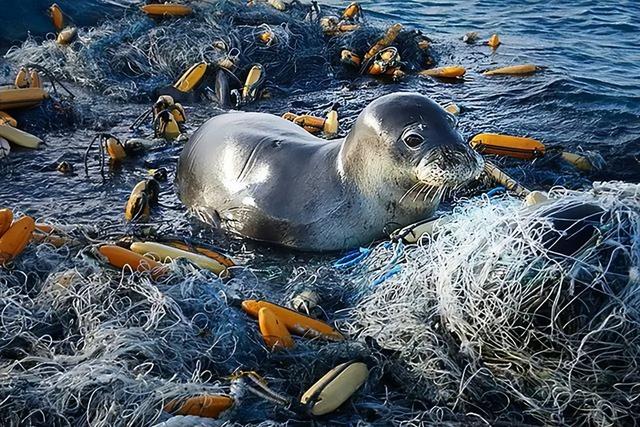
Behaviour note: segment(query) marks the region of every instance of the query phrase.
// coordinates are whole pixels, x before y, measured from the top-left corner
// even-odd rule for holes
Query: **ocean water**
[[[597,153],[606,164],[598,171],[582,172],[552,156],[529,162],[495,159],[515,178],[530,189],[547,190],[557,185],[577,190],[590,187],[593,180],[640,182],[640,1],[550,1],[361,1],[367,24],[381,32],[391,23],[400,22],[407,28],[418,30],[433,40],[432,53],[439,66],[458,64],[468,69],[463,82],[447,82],[410,75],[396,84],[347,74],[325,50],[323,37],[305,27],[291,26],[293,35],[286,49],[246,51],[272,63],[266,67],[271,98],[248,105],[242,109],[280,114],[287,111],[320,113],[335,101],[340,103],[341,135],[345,134],[361,109],[376,97],[397,91],[418,91],[443,104],[454,102],[462,107],[459,126],[465,138],[480,132],[498,132],[540,138],[546,145],[571,151]],[[140,156],[127,160],[117,169],[107,170],[105,181],[101,178],[95,150],[89,154],[89,178],[84,173],[83,154],[97,132],[110,132],[123,139],[147,136],[149,128],[131,132],[129,124],[152,103],[152,88],[172,82],[190,65],[204,57],[197,45],[208,40],[214,22],[227,24],[227,15],[218,15],[207,21],[203,17],[216,1],[193,2],[203,12],[191,19],[158,24],[141,15],[134,0],[62,0],[58,2],[80,29],[80,42],[65,49],[55,46],[46,12],[49,2],[42,0],[2,0],[0,23],[0,83],[11,81],[19,64],[34,61],[57,73],[77,96],[63,104],[70,109],[63,119],[39,109],[16,114],[24,127],[47,142],[39,151],[14,149],[0,164],[0,206],[9,206],[43,220],[99,227],[102,239],[116,238],[125,233],[140,233],[140,227],[123,222],[124,205],[133,186],[147,175],[148,168],[167,167],[170,179],[162,184],[161,205],[154,209],[151,224],[158,234],[196,237],[219,246],[249,268],[256,281],[255,295],[271,296],[283,303],[287,292],[299,285],[296,280],[323,284],[317,271],[329,270],[339,254],[301,254],[246,241],[205,227],[189,214],[177,198],[172,182],[181,143],[159,144]],[[522,77],[487,77],[480,74],[487,68],[530,62],[545,68],[541,73]],[[224,112],[211,102],[186,103],[189,134],[212,115]],[[469,45],[461,41],[463,34],[477,31],[481,41],[498,32],[503,43],[495,52],[480,43]],[[62,159],[74,164],[76,174],[62,176],[53,166]],[[349,2],[321,1],[324,13],[337,13]],[[234,23],[240,29],[234,36],[247,36],[261,21]],[[349,296],[340,295],[329,306],[338,310],[348,305]],[[346,426],[367,416],[340,419]],[[266,412],[260,412],[243,420],[254,422]],[[381,388],[376,390],[377,405],[383,405]],[[243,2],[223,2],[238,10]],[[445,203],[445,211],[458,202],[455,198]],[[68,263],[75,257],[67,253],[63,262]],[[182,41],[172,46],[171,35]],[[146,47],[145,51],[132,49],[132,45]],[[26,254],[31,263],[38,254]]]

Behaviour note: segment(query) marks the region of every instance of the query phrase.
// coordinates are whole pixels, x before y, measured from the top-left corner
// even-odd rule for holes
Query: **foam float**
[[[458,78],[462,77],[466,73],[466,69],[461,66],[449,66],[445,67],[441,67],[420,71],[418,74],[422,76],[427,76],[441,78]]]
[[[35,136],[16,128],[6,125],[0,125],[0,137],[5,139],[10,142],[25,148],[33,149],[37,149],[42,142],[42,140]]]
[[[223,264],[214,259],[201,254],[194,253],[171,246],[155,242],[135,242],[131,244],[130,250],[138,254],[151,256],[161,262],[168,260],[183,258],[189,260],[199,267],[213,272],[219,275],[228,268]]]
[[[301,314],[287,308],[266,301],[246,300],[242,302],[242,308],[245,312],[253,317],[258,317],[260,309],[265,307],[270,309],[285,326],[291,332],[298,335],[314,337],[334,341],[339,341],[345,339],[340,333],[328,324]]]
[[[162,4],[150,4],[139,7],[144,13],[153,18],[177,17],[181,17],[190,15],[194,11],[190,7],[185,5],[174,3],[166,3]]]
[[[41,88],[23,88],[19,89],[6,89],[0,90],[0,110],[9,110],[13,109],[34,107],[40,105],[41,102],[49,97],[48,93]]]
[[[541,70],[541,68],[533,64],[523,64],[519,65],[516,65],[504,67],[499,68],[485,71],[483,74],[487,76],[500,75],[523,75],[535,73],[537,71]]]
[[[192,252],[194,251],[200,254],[213,259],[226,267],[232,267],[236,265],[233,260],[218,252],[205,248],[198,246],[192,246],[176,241],[172,241],[167,243],[169,245],[182,250]]]
[[[184,399],[173,399],[164,406],[165,411],[174,415],[190,416],[194,416],[210,418],[217,418],[225,411],[234,406],[234,399],[229,396],[223,395],[201,395],[191,397]]]
[[[546,148],[542,142],[532,138],[490,133],[482,133],[474,136],[470,141],[470,145],[477,151],[483,154],[489,154],[505,156],[526,160],[530,160],[544,156]]]
[[[117,268],[121,269],[128,265],[134,272],[143,272],[150,271],[153,278],[157,278],[163,275],[166,271],[164,266],[152,259],[145,257],[134,252],[118,246],[112,245],[102,245],[97,251],[105,258],[108,263]]]
[[[286,348],[292,348],[294,345],[294,341],[285,325],[280,321],[273,311],[266,307],[262,307],[258,313],[259,328],[264,341],[268,348],[275,350],[280,350]]]
[[[10,228],[13,221],[13,213],[11,209],[3,208],[4,209],[0,209],[0,237],[5,234],[8,229]]]
[[[3,264],[14,259],[16,257],[21,254],[31,239],[35,228],[35,223],[34,219],[28,216],[24,216],[13,223],[0,238],[0,264]]]
[[[310,413],[316,416],[324,415],[334,411],[347,401],[367,380],[369,373],[367,365],[361,362],[348,362],[339,365],[330,371],[321,378],[305,392],[301,398],[301,403],[307,406]]]
[[[175,88],[180,91],[186,93],[192,91],[200,82],[206,73],[209,65],[205,62],[200,62],[190,67],[178,80],[174,85]]]

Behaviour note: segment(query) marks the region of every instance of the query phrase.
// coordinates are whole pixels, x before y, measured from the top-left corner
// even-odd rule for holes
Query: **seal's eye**
[[[410,148],[414,149],[418,147],[424,142],[424,137],[419,134],[415,132],[408,132],[403,136],[403,140],[406,145]]]

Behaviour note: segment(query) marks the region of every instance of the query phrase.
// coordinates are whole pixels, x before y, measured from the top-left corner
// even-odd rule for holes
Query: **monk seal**
[[[375,99],[360,114],[346,138],[328,141],[315,137],[296,125],[279,117],[265,113],[231,112],[214,117],[201,126],[186,144],[179,158],[176,183],[181,201],[205,220],[246,237],[308,251],[328,251],[345,249],[370,243],[396,227],[407,225],[427,217],[435,211],[443,194],[477,177],[483,169],[482,157],[465,144],[455,125],[454,117],[427,97],[414,93],[395,93]]]

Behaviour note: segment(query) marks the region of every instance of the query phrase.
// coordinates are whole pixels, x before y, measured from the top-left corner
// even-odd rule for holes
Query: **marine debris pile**
[[[472,73],[478,76],[528,75],[545,70],[541,65],[521,64],[487,70],[440,62],[436,42],[414,29],[370,17],[356,2],[341,8],[299,2],[222,0],[181,3],[150,2],[91,28],[79,27],[55,4],[49,10],[56,36],[43,41],[31,37],[5,54],[16,80],[0,90],[0,161],[14,148],[46,150],[47,135],[34,136],[19,129],[44,132],[43,120],[65,124],[74,117],[74,95],[61,81],[92,91],[120,114],[121,102],[140,101],[132,123],[95,122],[90,125],[76,160],[84,162],[84,178],[93,182],[98,170],[105,193],[127,175],[133,180],[119,206],[120,218],[65,221],[39,218],[38,206],[0,209],[0,420],[7,425],[251,425],[309,423],[333,425],[445,424],[449,425],[552,424],[610,425],[631,423],[640,416],[640,186],[617,182],[597,183],[584,192],[555,188],[548,192],[530,191],[488,160],[481,188],[465,189],[482,195],[459,200],[451,213],[399,230],[382,243],[319,259],[290,253],[276,266],[247,242],[228,239],[218,248],[193,216],[163,200],[175,167],[175,154],[200,118],[193,105],[216,105],[217,111],[254,108],[260,100],[299,96],[338,77],[347,92],[349,83],[361,79],[391,86],[414,75],[416,80],[460,83]],[[524,161],[558,158],[585,173],[601,168],[604,160],[596,153],[578,153],[533,138],[478,132],[468,142],[480,154]],[[333,98],[312,113],[292,104],[274,113],[328,139],[340,134],[342,105]],[[502,43],[496,33],[480,45],[478,33],[467,33],[460,42],[495,51]],[[47,168],[72,176],[73,164],[61,158]],[[182,216],[163,222],[156,215],[173,208]],[[446,105],[451,120],[465,112],[459,105]],[[158,147],[170,147],[157,156],[172,159],[141,158]]]
[[[391,370],[408,393],[468,413],[474,413],[491,424],[499,420],[517,423],[604,425],[628,422],[638,414],[637,389],[640,379],[636,365],[640,349],[639,274],[640,186],[615,183],[596,183],[590,192],[577,192],[556,188],[548,194],[554,202],[543,208],[523,207],[521,201],[509,197],[496,200],[484,196],[462,204],[435,224],[430,234],[424,234],[416,246],[384,243],[376,247],[350,272],[355,305],[343,329],[361,341],[371,341],[397,359]],[[566,220],[570,228],[555,234],[563,219],[550,220],[540,213],[584,210],[589,213],[587,221],[576,221],[570,213]]]

